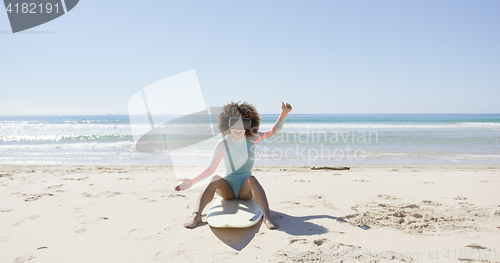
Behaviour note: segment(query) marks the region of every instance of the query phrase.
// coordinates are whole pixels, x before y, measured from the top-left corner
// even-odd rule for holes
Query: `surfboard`
[[[211,227],[220,228],[245,228],[250,227],[258,223],[262,217],[263,213],[259,205],[255,203],[253,199],[247,200],[236,199],[230,200],[225,200],[218,196],[212,201],[212,203],[207,216],[207,222]]]

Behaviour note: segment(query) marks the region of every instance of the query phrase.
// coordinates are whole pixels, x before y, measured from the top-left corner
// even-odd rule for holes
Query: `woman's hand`
[[[177,191],[183,191],[189,189],[193,184],[193,183],[190,179],[182,178],[177,180],[182,181],[174,188],[176,192]]]
[[[282,102],[282,107],[283,113],[284,111],[287,115],[292,109],[292,106],[288,103],[286,103],[286,106],[284,102]]]

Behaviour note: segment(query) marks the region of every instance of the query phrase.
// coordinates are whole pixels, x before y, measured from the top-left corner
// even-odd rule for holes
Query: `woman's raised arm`
[[[288,114],[292,109],[291,104],[287,103],[282,102],[282,112],[278,118],[278,119],[270,130],[264,133],[261,133],[259,137],[256,140],[254,144],[255,145],[261,140],[268,138],[275,134],[278,134],[282,128],[284,124],[286,117]]]

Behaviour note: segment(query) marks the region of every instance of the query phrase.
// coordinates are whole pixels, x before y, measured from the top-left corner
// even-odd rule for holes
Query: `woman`
[[[216,174],[201,193],[195,211],[189,221],[183,225],[187,228],[192,228],[198,225],[202,220],[201,214],[203,210],[212,200],[215,193],[225,199],[233,199],[237,198],[244,199],[253,199],[263,209],[263,221],[269,229],[273,229],[278,228],[278,225],[272,218],[267,199],[264,190],[255,177],[251,173],[254,162],[254,148],[258,142],[279,132],[283,125],[287,115],[293,108],[289,105],[282,102],[282,112],[272,129],[264,133],[258,131],[260,123],[260,118],[254,106],[245,102],[243,103],[237,103],[231,102],[223,107],[222,111],[218,117],[219,123],[218,127],[223,135],[227,135],[217,143],[212,160],[209,166],[198,175],[190,180],[185,178],[179,179],[182,182],[175,187],[176,192],[189,189],[192,185],[209,176],[214,172],[219,164],[221,159],[224,159],[226,170],[226,175],[222,177]]]

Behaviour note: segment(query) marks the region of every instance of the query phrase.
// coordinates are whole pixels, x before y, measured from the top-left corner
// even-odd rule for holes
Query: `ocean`
[[[260,143],[256,148],[255,165],[330,165],[335,166],[357,164],[500,164],[500,114],[361,114],[357,115],[299,114],[289,114],[281,133]],[[150,125],[146,118],[141,122],[134,121],[131,126],[128,116],[109,115],[103,116],[0,116],[0,164],[176,164],[209,165],[215,144],[221,137],[219,133],[191,147],[183,148],[168,152],[143,153],[137,150],[132,131],[135,125],[145,130]],[[266,131],[272,127],[279,115],[265,114],[261,116],[260,131]]]

